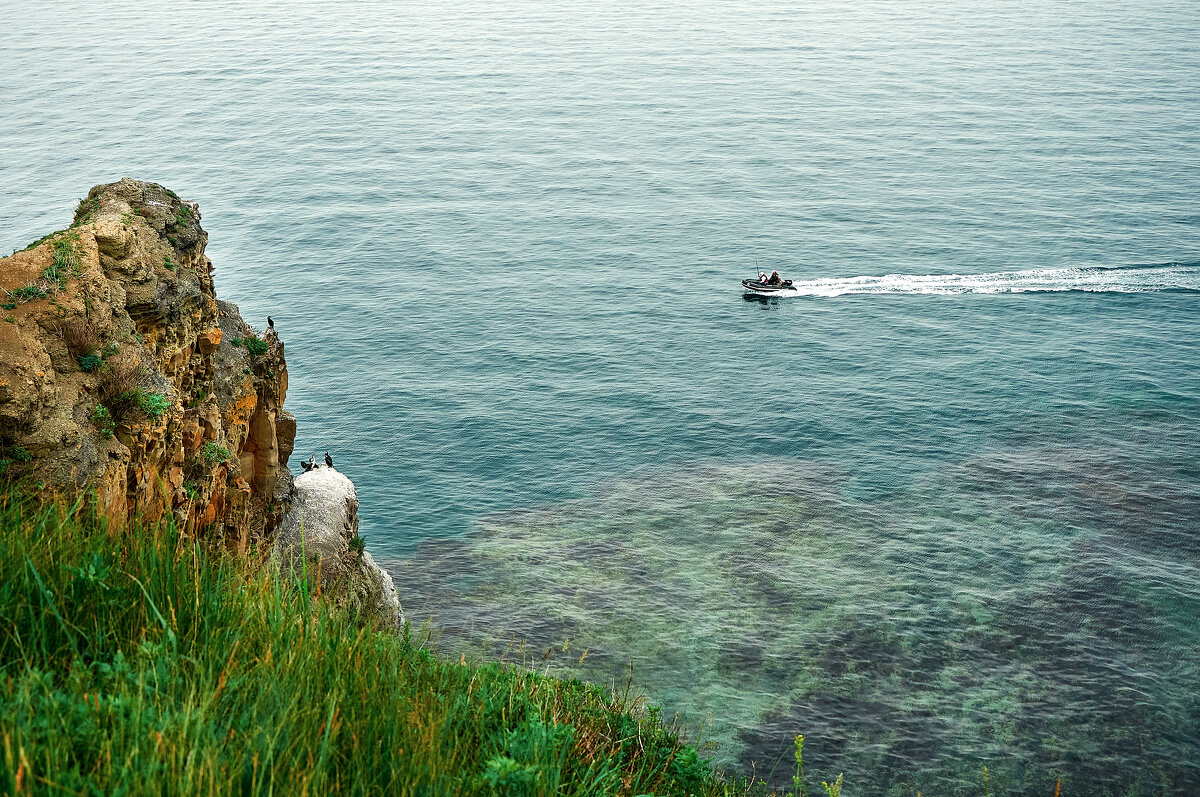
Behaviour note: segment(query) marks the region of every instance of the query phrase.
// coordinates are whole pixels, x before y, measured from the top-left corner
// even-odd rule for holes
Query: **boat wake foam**
[[[944,295],[1082,291],[1087,292],[1138,293],[1172,291],[1200,291],[1200,264],[1169,263],[1158,265],[1115,267],[1072,267],[977,274],[919,275],[897,274],[809,280],[797,280],[793,283],[795,290],[789,296],[830,297],[854,294],[899,294]]]

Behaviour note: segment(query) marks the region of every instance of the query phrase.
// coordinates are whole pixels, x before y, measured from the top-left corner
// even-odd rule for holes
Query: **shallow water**
[[[785,778],[791,738],[802,731],[819,777],[845,770],[857,794],[977,794],[984,764],[997,790],[1048,793],[1059,776],[1073,793],[1199,791],[1199,472],[1200,186],[1200,18],[1193,3],[1150,2],[1132,10],[1078,2],[606,4],[185,3],[149,1],[128,6],[10,5],[0,63],[0,176],[9,196],[0,213],[0,246],[17,247],[68,221],[76,196],[125,175],[157,180],[201,203],[219,290],[254,320],[272,313],[287,344],[300,456],[328,449],[361,490],[363,533],[397,577],[409,615],[443,623],[445,648],[502,651],[514,637],[541,666],[621,681],[632,661],[635,685],[704,732],[715,757]],[[745,301],[736,288],[757,262],[796,280],[804,296]]]

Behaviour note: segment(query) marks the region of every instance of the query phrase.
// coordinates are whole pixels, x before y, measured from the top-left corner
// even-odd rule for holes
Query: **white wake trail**
[[[1169,291],[1200,291],[1200,265],[1166,264],[1160,266],[1059,268],[966,275],[916,275],[900,274],[795,281],[792,296],[831,297],[852,294],[914,294],[937,295],[1083,291],[1096,292],[1139,293]]]

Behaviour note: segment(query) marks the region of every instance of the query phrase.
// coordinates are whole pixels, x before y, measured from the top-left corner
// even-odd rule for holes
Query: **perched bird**
[[[311,471],[315,465],[311,457],[309,461],[303,461],[300,463],[304,472]]]
[[[306,470],[313,470],[316,466],[315,453],[309,457],[311,458],[305,464],[307,465]]]
[[[274,330],[275,328],[273,319],[269,316],[268,315],[267,320],[268,327],[270,330]]]
[[[328,451],[326,451],[324,459],[327,466],[333,468],[333,461]]]

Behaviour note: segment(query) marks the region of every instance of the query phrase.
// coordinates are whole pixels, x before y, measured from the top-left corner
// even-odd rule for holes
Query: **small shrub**
[[[81,356],[78,361],[81,369],[85,372],[90,373],[99,369],[104,362],[99,356],[92,354]]]
[[[20,445],[15,445],[11,447],[10,451],[14,459],[19,462],[29,462],[32,458],[32,453]]]
[[[16,310],[17,306],[16,302],[10,302],[12,301],[0,304],[0,308],[7,310]]]
[[[38,285],[31,282],[26,285],[7,292],[10,298],[22,302],[45,298],[48,296],[48,293]]]
[[[94,217],[100,206],[100,202],[99,198],[84,198],[79,200],[71,227],[76,227],[89,222]]]
[[[112,414],[106,406],[97,404],[94,408],[90,419],[97,428],[103,438],[111,438],[115,432],[116,425]]]
[[[124,421],[138,410],[136,398],[145,381],[145,370],[137,357],[125,356],[108,360],[100,373],[100,381],[98,385],[98,395],[101,403],[109,409],[116,421]]]
[[[175,212],[172,222],[178,227],[186,226],[194,222],[194,214],[190,207],[182,204]]]
[[[14,324],[16,323],[16,320],[14,316],[7,316],[5,319],[6,322]]]
[[[105,346],[100,355],[102,359],[108,360],[107,359],[114,356],[119,352],[119,348],[118,344],[114,342],[111,342]]]
[[[175,270],[175,265],[168,254],[164,258],[163,265],[165,269],[170,270]]]
[[[6,473],[10,464],[12,460],[0,458],[0,476]]]
[[[41,277],[42,281],[52,287],[61,290],[65,288],[68,280],[79,275],[80,271],[80,262],[77,245],[79,237],[77,233],[71,232],[56,240],[53,245],[53,262],[43,270]]]
[[[361,560],[365,551],[365,538],[362,536],[356,536],[348,541],[348,545],[350,550],[356,554],[358,559]]]
[[[255,336],[245,338],[244,343],[245,347],[252,355],[259,356],[265,355],[269,349],[269,344],[264,340],[260,339]]]
[[[184,484],[184,489],[190,501],[196,501],[200,500],[201,496],[198,483],[192,480],[190,480]]]
[[[99,388],[101,402],[105,404],[111,408],[111,404],[117,397],[130,392],[142,386],[145,375],[145,370],[139,360],[132,356],[111,359],[106,362]]]
[[[117,398],[119,402],[151,419],[158,420],[170,408],[171,402],[169,398],[145,388],[138,388],[122,394]]]
[[[202,447],[201,452],[204,459],[209,465],[213,465],[228,461],[231,455],[228,449],[214,442],[208,442]]]
[[[231,339],[231,344],[239,347],[244,344],[244,339],[240,337],[236,337]]]

